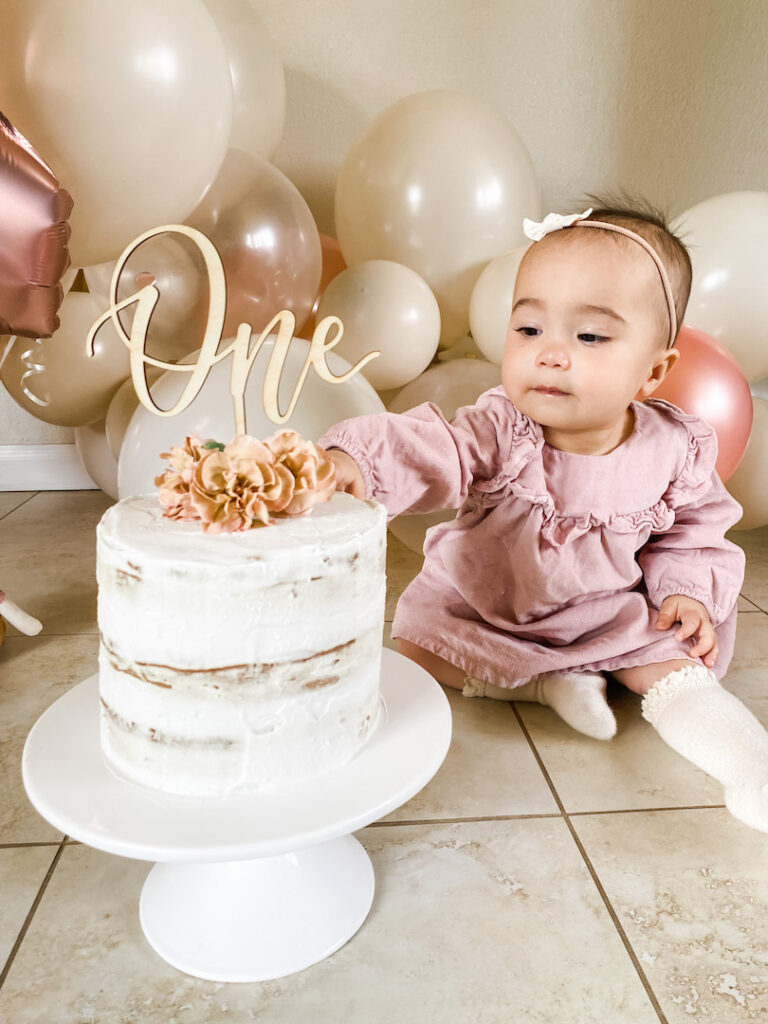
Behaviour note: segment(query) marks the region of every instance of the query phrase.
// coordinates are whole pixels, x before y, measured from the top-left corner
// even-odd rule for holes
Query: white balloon
[[[271,159],[282,138],[286,111],[286,87],[284,70],[275,44],[257,15],[250,0],[204,0],[215,22],[223,41],[228,58],[232,82],[233,102],[232,126],[229,146],[267,160]]]
[[[474,403],[481,394],[501,383],[500,369],[492,363],[477,359],[456,359],[430,367],[424,374],[403,388],[388,407],[390,412],[403,412],[429,400],[437,405],[447,419],[451,419],[460,407]],[[390,521],[389,528],[395,536],[414,551],[421,553],[427,531],[430,527],[455,518],[456,509],[420,515],[401,515]]]
[[[389,259],[414,269],[435,293],[441,312],[441,347],[447,347],[468,330],[470,293],[480,273],[490,260],[525,241],[522,229],[523,217],[539,218],[540,201],[538,181],[529,153],[515,129],[504,116],[480,100],[447,90],[432,90],[407,96],[381,112],[348,152],[338,177],[335,198],[335,223],[344,258],[349,266],[369,259]]]
[[[749,440],[743,456],[736,469],[728,478],[726,485],[727,490],[743,507],[742,519],[735,525],[734,530],[751,530],[768,524],[768,451],[768,402],[765,398],[753,397],[753,422]]]
[[[755,380],[768,374],[768,192],[747,191],[718,195],[700,203],[681,214],[672,225],[689,249],[693,268],[693,283],[684,322],[713,336],[731,351],[748,380]]]
[[[116,500],[118,496],[117,476],[118,464],[107,441],[105,433],[105,420],[75,428],[74,435],[76,449],[84,466],[94,483],[103,491]]]
[[[376,390],[391,390],[410,382],[425,370],[436,353],[440,336],[440,313],[437,301],[428,286],[418,274],[401,264],[384,260],[372,260],[363,262],[341,272],[329,283],[320,300],[317,315],[318,322],[330,314],[343,320],[344,334],[334,350],[352,365],[374,349],[382,354],[365,366],[362,372]]]
[[[229,358],[213,366],[200,392],[186,409],[171,417],[160,416],[140,405],[132,416],[122,444],[118,473],[120,498],[155,492],[154,478],[168,466],[159,456],[173,445],[182,445],[185,437],[194,433],[201,437],[228,442],[235,433],[232,397],[230,393],[230,363]],[[383,404],[370,383],[359,373],[340,384],[325,382],[310,368],[292,416],[285,424],[275,424],[265,414],[262,397],[263,376],[274,346],[274,338],[265,341],[252,366],[245,393],[246,428],[251,435],[263,439],[285,428],[295,429],[307,439],[316,440],[333,425],[343,419],[385,411]],[[286,409],[309,350],[309,342],[294,338],[289,347],[279,389],[279,408]],[[154,400],[164,409],[172,408],[189,376],[179,371],[166,371],[150,389]],[[326,356],[328,367],[335,376],[341,376],[351,365],[331,350]]]
[[[529,246],[523,245],[515,248],[491,261],[479,277],[470,297],[469,318],[471,333],[479,349],[490,362],[501,365],[505,349],[506,337],[513,301],[516,278],[522,258]]]

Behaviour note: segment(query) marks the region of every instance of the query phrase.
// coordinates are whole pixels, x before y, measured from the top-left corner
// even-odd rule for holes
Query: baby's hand
[[[332,448],[326,450],[326,455],[335,467],[336,490],[352,494],[354,497],[362,499],[365,497],[365,486],[361,471],[353,458],[340,449]]]
[[[710,669],[715,663],[718,652],[718,644],[714,628],[704,605],[694,599],[680,595],[670,595],[662,603],[656,626],[657,630],[667,630],[679,621],[682,627],[675,632],[675,639],[682,640],[695,635],[696,641],[689,651],[691,657],[699,656]]]

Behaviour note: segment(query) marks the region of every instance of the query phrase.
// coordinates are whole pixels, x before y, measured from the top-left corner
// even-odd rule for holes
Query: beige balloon
[[[388,411],[402,413],[424,402],[431,402],[437,405],[447,419],[451,419],[460,407],[474,403],[481,394],[501,383],[500,367],[481,359],[459,358],[432,366],[416,379],[401,389],[396,397],[388,406]],[[389,529],[404,544],[418,553],[422,552],[427,530],[431,527],[455,518],[456,509],[425,514],[401,515],[390,521]]]
[[[480,275],[470,297],[469,314],[470,328],[474,341],[487,360],[500,366],[503,359],[507,332],[513,301],[516,278],[521,261],[529,246],[524,244],[492,260]]]
[[[118,487],[117,483],[118,463],[108,443],[105,432],[105,421],[101,420],[95,423],[75,428],[74,435],[76,450],[87,472],[95,484],[111,498],[118,501]]]
[[[349,150],[338,178],[335,199],[335,219],[338,239],[348,266],[370,259],[387,259],[409,266],[425,280],[438,300],[442,320],[441,348],[449,346],[469,328],[469,297],[480,273],[490,260],[525,241],[522,229],[523,217],[539,218],[540,198],[536,173],[526,147],[507,119],[480,100],[445,89],[409,95],[381,112]]]
[[[118,337],[111,323],[105,324],[96,337],[93,357],[88,357],[86,342],[88,331],[100,312],[89,293],[71,291],[65,296],[59,312],[60,326],[51,338],[41,339],[13,338],[3,361],[0,377],[14,400],[24,409],[43,421],[57,425],[74,427],[91,423],[104,417],[114,392],[130,373],[128,350]]]
[[[250,0],[204,0],[215,22],[223,41],[228,58],[233,90],[233,113],[229,146],[267,160],[271,159],[282,138],[286,111],[286,88],[284,71],[276,45],[256,13]]]
[[[436,353],[440,336],[440,313],[437,301],[428,286],[417,273],[400,264],[382,259],[363,262],[340,273],[328,285],[319,302],[317,317],[318,322],[327,316],[338,316],[344,325],[344,334],[334,350],[352,365],[372,350],[379,350],[381,354],[364,368],[365,376],[376,390],[395,389],[411,381],[424,371]]]
[[[733,529],[741,531],[754,529],[768,524],[768,399],[753,396],[753,422],[749,440],[743,456],[735,471],[730,475],[725,485],[728,491],[743,506],[743,516]]]
[[[700,203],[681,214],[672,225],[689,248],[693,269],[692,287],[685,317],[686,323],[711,335],[732,352],[748,381],[754,381],[768,374],[768,206],[768,192],[744,191],[715,196]]]
[[[129,3],[106,3],[101,0],[70,0],[66,3],[29,0],[2,5],[3,58],[0,62],[0,91],[4,112],[33,143],[74,198],[70,252],[73,265],[87,266],[113,258],[138,234],[158,224],[181,221],[191,212],[218,172],[226,152],[232,121],[232,86],[224,44],[203,0],[133,0]]]

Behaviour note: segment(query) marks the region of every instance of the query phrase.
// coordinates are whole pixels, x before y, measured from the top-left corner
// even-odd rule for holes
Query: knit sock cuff
[[[655,727],[661,715],[669,702],[682,694],[709,686],[715,686],[719,688],[720,684],[712,671],[700,665],[689,664],[670,673],[655,683],[642,699],[641,710],[642,716]]]

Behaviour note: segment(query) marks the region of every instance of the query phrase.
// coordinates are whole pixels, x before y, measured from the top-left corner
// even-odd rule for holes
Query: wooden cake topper
[[[162,416],[172,416],[187,408],[199,393],[212,367],[232,355],[230,390],[234,405],[235,433],[247,434],[244,395],[250,369],[265,340],[276,329],[275,343],[264,376],[262,393],[265,413],[272,422],[282,425],[292,415],[310,367],[324,380],[330,383],[342,383],[360,371],[366,364],[380,355],[379,351],[371,351],[341,376],[334,375],[327,366],[325,354],[337,345],[343,335],[343,324],[339,318],[330,316],[319,322],[314,331],[307,356],[285,413],[280,412],[278,397],[280,380],[295,329],[295,317],[291,311],[283,310],[274,316],[250,346],[252,326],[241,322],[232,343],[217,353],[222,337],[226,300],[226,285],[223,265],[214,244],[201,231],[185,225],[165,225],[147,231],[132,241],[119,257],[112,276],[110,291],[110,307],[93,323],[87,338],[88,354],[93,356],[96,333],[110,318],[119,336],[129,350],[132,381],[139,401],[150,411]],[[209,287],[209,309],[202,345],[195,363],[172,363],[150,357],[145,350],[150,318],[161,295],[154,284],[147,284],[126,299],[117,302],[118,281],[128,259],[143,242],[167,232],[185,235],[197,246],[205,262]],[[173,408],[165,410],[157,406],[148,389],[145,366],[191,375],[182,393]],[[129,336],[123,328],[117,313],[135,303],[137,307]]]

